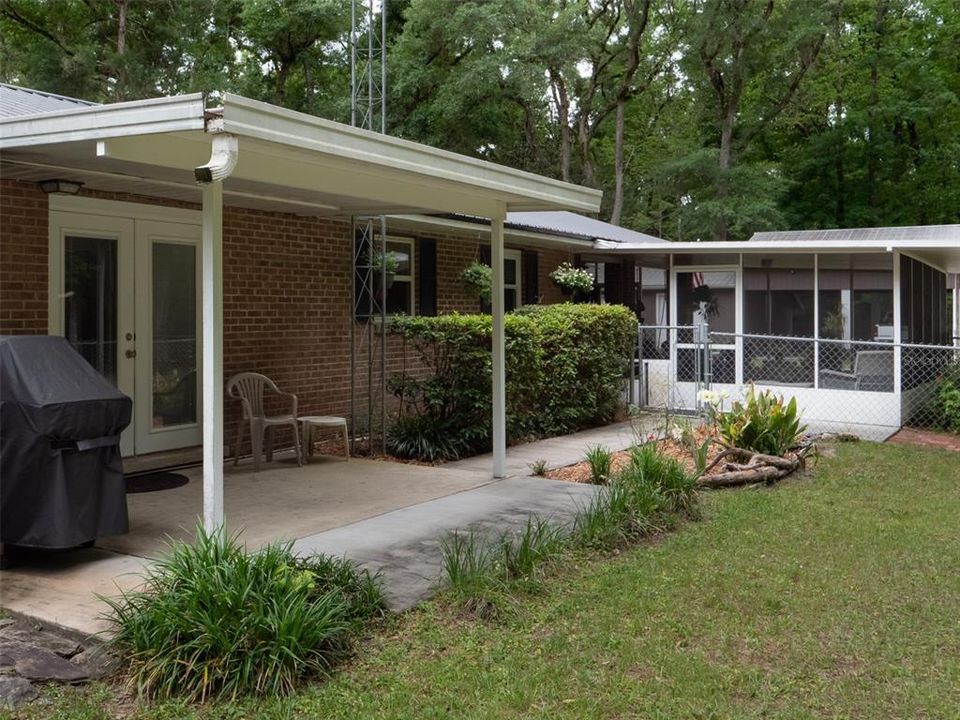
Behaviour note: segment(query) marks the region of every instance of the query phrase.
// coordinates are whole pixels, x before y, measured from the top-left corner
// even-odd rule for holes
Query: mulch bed
[[[545,473],[546,478],[576,483],[588,484],[592,482],[592,477],[589,464],[584,461],[575,464],[551,470]],[[689,473],[695,471],[695,465],[688,449],[680,443],[670,438],[664,438],[657,441],[661,454],[677,459]],[[613,454],[612,464],[614,474],[623,468],[629,461],[629,451],[618,451]],[[724,448],[718,443],[712,443],[707,454],[707,461],[708,467]],[[703,442],[710,433],[709,428],[699,427],[694,430],[695,435],[698,445]],[[706,476],[716,475],[723,471],[722,462],[710,470]]]
[[[897,444],[905,444],[941,448],[960,453],[960,435],[925,429],[910,428],[904,427],[886,441]]]

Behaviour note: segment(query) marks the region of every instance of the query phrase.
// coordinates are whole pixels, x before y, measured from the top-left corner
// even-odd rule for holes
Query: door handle
[[[130,359],[135,358],[137,353],[135,349],[129,349],[125,351],[125,357]]]

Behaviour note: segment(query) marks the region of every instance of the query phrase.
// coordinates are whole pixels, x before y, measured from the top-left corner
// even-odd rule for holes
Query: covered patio
[[[230,94],[221,95],[213,108],[205,95],[197,94],[44,113],[0,120],[0,137],[5,177],[33,182],[53,176],[85,184],[85,190],[130,194],[163,202],[200,204],[202,221],[199,282],[202,297],[199,347],[202,395],[198,416],[202,422],[203,474],[179,495],[168,496],[176,508],[190,506],[208,529],[247,520],[255,524],[264,508],[251,498],[235,503],[224,496],[224,428],[223,231],[225,206],[318,217],[345,218],[390,214],[449,213],[490,219],[493,299],[492,456],[486,479],[503,477],[506,452],[504,358],[504,219],[510,211],[570,210],[597,212],[601,191],[584,188],[321,119]],[[133,524],[149,523],[157,535],[171,529],[151,513],[137,511],[138,500],[132,500]],[[374,470],[367,463],[353,463],[335,471],[355,480]],[[298,509],[301,495],[287,495],[287,516]],[[261,534],[283,534],[275,522],[266,522]],[[173,511],[171,523],[183,523],[180,510]],[[362,498],[362,490],[355,482],[354,491]]]

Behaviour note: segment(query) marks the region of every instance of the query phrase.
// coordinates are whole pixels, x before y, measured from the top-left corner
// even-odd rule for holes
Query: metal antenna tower
[[[351,441],[354,451],[364,444],[370,455],[385,452],[386,416],[385,410],[386,388],[386,303],[387,287],[386,256],[386,218],[382,216],[354,216],[352,220],[354,244],[352,256],[353,317],[351,323]],[[351,0],[350,66],[351,72],[351,125],[381,133],[386,133],[386,0]]]

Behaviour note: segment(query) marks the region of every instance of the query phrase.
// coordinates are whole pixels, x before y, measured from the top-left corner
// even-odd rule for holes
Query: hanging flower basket
[[[569,262],[564,262],[548,275],[564,296],[574,301],[590,293],[594,287],[594,278],[589,272],[583,269],[573,267]]]

